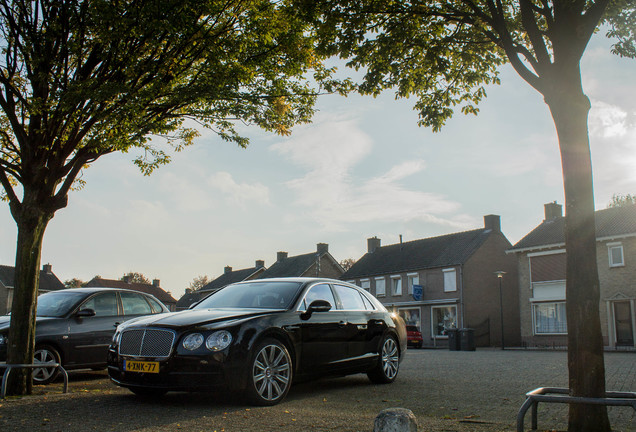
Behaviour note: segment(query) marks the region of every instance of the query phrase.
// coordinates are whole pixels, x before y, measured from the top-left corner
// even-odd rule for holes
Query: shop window
[[[457,306],[454,305],[450,306],[439,306],[431,308],[432,320],[431,319],[432,329],[432,334],[436,337],[447,337],[447,329],[457,328]]]

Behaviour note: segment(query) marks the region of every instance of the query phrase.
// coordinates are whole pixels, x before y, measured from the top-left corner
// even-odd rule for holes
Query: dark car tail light
[[[122,332],[119,350],[119,355],[142,357],[169,357],[175,337],[175,333],[171,330],[151,329],[133,329],[131,330],[125,330]]]

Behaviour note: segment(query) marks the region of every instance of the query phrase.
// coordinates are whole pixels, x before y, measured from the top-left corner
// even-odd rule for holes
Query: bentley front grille
[[[119,347],[119,355],[141,357],[169,357],[175,337],[175,333],[169,330],[153,329],[132,329],[123,331]]]

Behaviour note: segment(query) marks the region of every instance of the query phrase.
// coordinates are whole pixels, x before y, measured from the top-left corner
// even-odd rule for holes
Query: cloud
[[[296,194],[295,204],[303,209],[299,215],[288,214],[286,220],[290,222],[297,218],[311,216],[327,230],[341,231],[348,225],[364,222],[404,222],[417,219],[442,225],[465,226],[466,219],[461,216],[443,216],[459,210],[460,205],[447,199],[442,195],[418,190],[421,181],[413,181],[412,177],[422,173],[426,167],[425,161],[420,159],[399,162],[378,175],[367,175],[377,172],[376,166],[364,165],[373,148],[372,139],[360,129],[354,119],[334,116],[320,116],[310,129],[298,130],[292,139],[273,145],[271,149],[286,157],[292,162],[304,168],[307,172],[303,176],[287,181],[286,185]]]
[[[589,116],[589,125],[590,135],[605,138],[619,138],[625,136],[628,132],[627,120],[628,116],[627,112],[620,108],[600,101],[594,101]]]
[[[266,186],[260,183],[237,183],[230,173],[224,171],[216,173],[208,178],[207,184],[211,187],[217,189],[227,197],[229,201],[240,207],[244,208],[251,203],[270,205],[269,190]]]

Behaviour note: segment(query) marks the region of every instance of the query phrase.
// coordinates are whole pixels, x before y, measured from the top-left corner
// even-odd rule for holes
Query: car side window
[[[92,297],[83,304],[79,309],[94,309],[96,317],[114,316],[118,315],[117,297],[116,292],[107,292],[105,293],[101,293]]]
[[[360,293],[356,289],[340,285],[334,285],[337,294],[340,300],[342,305],[342,309],[347,310],[365,310],[367,309]]]
[[[333,310],[335,308],[336,302],[330,287],[328,284],[317,284],[310,288],[306,294],[302,304],[299,310],[305,311],[312,302],[316,300],[324,300],[328,301],[331,305]]]
[[[164,310],[157,300],[151,297],[145,297],[146,300],[151,304],[153,311],[153,313],[160,313]]]
[[[144,315],[151,314],[152,310],[149,304],[141,294],[125,292],[120,292],[124,314],[125,315]]]
[[[371,302],[365,295],[361,294],[361,296],[364,302],[365,306],[367,310],[376,310],[376,308]]]

